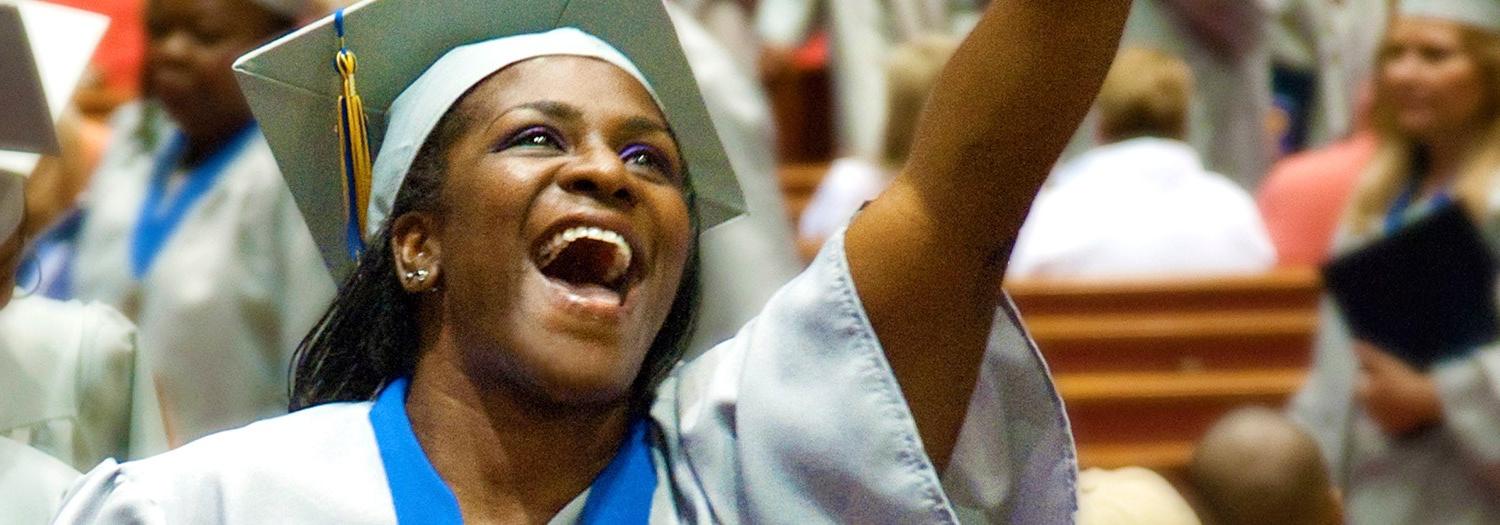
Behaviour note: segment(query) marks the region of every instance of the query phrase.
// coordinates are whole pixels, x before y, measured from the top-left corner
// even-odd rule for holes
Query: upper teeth
[[[615,256],[612,264],[603,277],[603,282],[612,282],[623,276],[628,269],[632,259],[632,250],[621,234],[616,232],[595,227],[581,226],[577,226],[567,229],[553,236],[541,249],[538,266],[543,268],[555,261],[567,246],[579,239],[588,239],[608,243],[615,247]]]

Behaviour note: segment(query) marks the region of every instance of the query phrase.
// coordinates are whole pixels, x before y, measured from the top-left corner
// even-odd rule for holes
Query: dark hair
[[[292,361],[290,407],[293,411],[324,403],[372,400],[382,388],[394,379],[413,374],[419,355],[419,327],[417,323],[417,295],[406,291],[398,281],[391,247],[390,226],[396,218],[413,211],[440,214],[444,208],[441,196],[445,168],[444,153],[473,119],[459,108],[467,94],[447,112],[419,150],[395,200],[390,217],[359,260],[356,270],[346,279],[332,305],[298,347]],[[630,408],[638,416],[650,407],[655,386],[667,376],[685,351],[699,298],[697,235],[699,231],[695,193],[689,177],[683,177],[683,194],[689,211],[691,236],[688,256],[678,292],[631,388]]]

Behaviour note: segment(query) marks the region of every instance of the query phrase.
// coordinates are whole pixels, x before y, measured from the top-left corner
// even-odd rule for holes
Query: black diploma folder
[[[1447,205],[1383,238],[1334,259],[1322,269],[1325,284],[1354,336],[1395,354],[1420,371],[1444,360],[1464,356],[1500,335],[1496,304],[1496,262],[1482,234],[1459,205]]]

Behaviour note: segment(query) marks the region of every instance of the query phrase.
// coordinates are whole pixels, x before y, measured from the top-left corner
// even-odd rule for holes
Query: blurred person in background
[[[1273,18],[1269,39],[1273,62],[1278,70],[1289,70],[1309,78],[1309,90],[1298,103],[1302,105],[1300,137],[1292,151],[1308,148],[1317,148],[1348,137],[1357,129],[1359,101],[1373,74],[1377,50],[1382,41],[1389,14],[1389,0],[1263,0]]]
[[[132,380],[135,351],[134,327],[115,311],[103,305],[53,301],[18,290],[14,277],[35,228],[28,204],[32,184],[44,185],[59,152],[58,121],[108,21],[104,16],[46,3],[25,0],[0,4],[0,70],[11,75],[0,89],[0,114],[9,118],[0,129],[5,138],[0,163],[0,401],[0,521],[19,524],[45,524],[78,474],[107,458],[127,458],[132,427]]]
[[[754,63],[744,64],[722,37],[713,33],[698,16],[711,17],[721,9],[735,10],[737,2],[693,0],[665,3],[720,140],[723,144],[744,197],[747,213],[742,219],[711,228],[701,236],[705,266],[699,284],[703,291],[688,348],[692,355],[728,338],[760,310],[774,291],[797,274],[801,266],[778,184],[774,131],[769,101],[755,75]]]
[[[1301,428],[1281,413],[1264,407],[1245,407],[1233,411],[1214,424],[1199,442],[1188,469],[1190,485],[1196,496],[1200,515],[1208,525],[1336,525],[1341,522],[1339,496],[1330,479],[1316,441]]]
[[[1157,49],[1180,58],[1188,64],[1193,74],[1195,98],[1188,114],[1189,131],[1184,140],[1202,154],[1206,169],[1224,174],[1247,190],[1255,188],[1270,165],[1274,149],[1264,123],[1272,110],[1271,97],[1270,55],[1266,37],[1271,18],[1264,0],[1136,0],[1133,5],[1122,46]],[[1079,154],[1098,144],[1097,115],[1081,128],[1069,148]]]
[[[1317,149],[1303,152],[1278,160],[1256,193],[1256,202],[1276,250],[1278,267],[1308,267],[1323,264],[1331,254],[1334,236],[1363,173],[1375,156],[1379,141],[1366,118],[1360,118],[1355,135]]]
[[[1008,277],[1133,277],[1260,272],[1274,264],[1275,255],[1253,201],[1245,191],[1226,178],[1205,168],[1197,152],[1184,140],[1189,132],[1188,112],[1195,91],[1192,73],[1183,61],[1166,53],[1143,48],[1127,48],[1120,53],[1095,103],[1102,145],[1080,156],[1056,171],[1038,198],[1017,242]]]
[[[885,189],[896,171],[906,162],[919,115],[943,68],[958,46],[959,40],[950,36],[927,35],[898,46],[892,53],[886,67],[889,94],[883,148],[877,164],[862,157],[845,157],[835,161],[819,185],[799,219],[798,234],[802,239],[819,244],[845,225],[865,203],[874,199]]]
[[[150,0],[147,9],[148,54],[144,77],[146,100],[119,110],[112,124],[119,131],[95,175],[82,204],[85,215],[79,236],[73,282],[78,297],[114,305],[138,324],[142,369],[138,375],[159,395],[168,442],[156,444],[154,451],[286,411],[287,372],[292,352],[331,298],[335,288],[232,74],[231,62],[257,45],[291,30],[307,5],[299,0]]]
[[[978,6],[971,0],[759,0],[756,7],[755,24],[772,60],[779,60],[807,38],[820,18],[827,24],[831,50],[831,67],[837,155],[878,159],[885,124],[888,90],[883,73],[891,49],[900,44],[927,34],[962,36],[977,18]]]
[[[1127,467],[1111,470],[1093,468],[1081,471],[1078,480],[1079,501],[1076,523],[1080,525],[1201,525],[1201,521],[1190,505],[1174,487],[1162,476],[1148,469],[1137,467]]]
[[[1489,345],[1421,372],[1383,349],[1354,340],[1331,302],[1325,304],[1310,377],[1291,404],[1292,415],[1318,439],[1336,482],[1342,487],[1348,520],[1353,523],[1500,523],[1500,420],[1500,349]],[[1456,203],[1485,225],[1495,221],[1500,167],[1500,0],[1405,0],[1398,4],[1396,17],[1380,54],[1374,120],[1379,142],[1376,156],[1353,200],[1335,243],[1343,250],[1385,236],[1444,204]]]

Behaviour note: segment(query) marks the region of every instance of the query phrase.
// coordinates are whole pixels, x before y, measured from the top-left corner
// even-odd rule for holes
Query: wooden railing
[[[1318,278],[1311,270],[1285,270],[1265,275],[1164,281],[1022,281],[1005,285],[1048,363],[1067,406],[1083,467],[1146,466],[1175,478],[1189,461],[1194,444],[1214,421],[1233,408],[1250,404],[1280,406],[1300,385],[1310,362],[1310,351],[1317,324]]]

